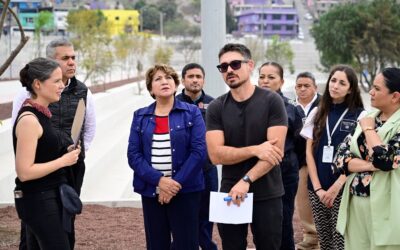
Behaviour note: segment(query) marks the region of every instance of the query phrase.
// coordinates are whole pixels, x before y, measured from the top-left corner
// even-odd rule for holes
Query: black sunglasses
[[[234,60],[229,63],[223,63],[219,65],[217,65],[218,70],[222,73],[223,73],[227,72],[229,65],[233,70],[237,70],[241,68],[242,63],[246,63],[249,61],[247,60]]]

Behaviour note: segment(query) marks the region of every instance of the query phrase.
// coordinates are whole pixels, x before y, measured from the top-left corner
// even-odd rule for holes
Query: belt
[[[57,189],[53,189],[49,190],[30,193],[28,192],[24,192],[21,190],[14,190],[14,197],[15,199],[24,198],[41,198],[43,199],[55,197],[59,196],[59,190]]]

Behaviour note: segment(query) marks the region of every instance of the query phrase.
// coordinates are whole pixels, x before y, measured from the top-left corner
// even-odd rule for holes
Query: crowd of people
[[[253,206],[251,227],[255,249],[268,250],[320,249],[324,250],[357,249],[388,250],[400,248],[400,238],[396,236],[400,229],[400,200],[396,192],[400,182],[400,68],[386,68],[376,77],[369,93],[374,111],[364,110],[356,73],[351,66],[337,65],[331,69],[322,95],[318,94],[314,76],[309,71],[298,74],[295,85],[296,100],[284,96],[281,90],[285,81],[283,67],[275,62],[264,62],[258,70],[258,84],[251,82],[251,75],[256,66],[249,49],[243,44],[228,43],[220,49],[217,68],[230,91],[214,99],[203,91],[206,75],[203,67],[196,63],[186,64],[180,76],[170,65],[156,64],[148,69],[145,76],[146,88],[155,101],[149,105],[134,111],[127,152],[128,163],[133,170],[133,189],[141,195],[147,249],[214,250],[218,248],[212,238],[213,223],[209,221],[210,191],[226,192],[230,198],[226,205],[237,206],[246,201],[247,193],[253,193]],[[92,94],[86,86],[75,78],[76,65],[74,48],[67,39],[57,39],[46,47],[46,58],[37,58],[28,63],[20,72],[20,80],[24,89],[15,99],[13,105],[13,139],[16,162],[15,206],[21,222],[21,234],[20,249],[74,249],[75,238],[74,221],[81,208],[79,197],[85,173],[84,157],[95,134],[96,123]],[[227,250],[246,249],[249,224],[218,223],[217,228],[222,241],[222,248]],[[70,137],[80,99],[86,104],[83,124],[78,145]],[[292,220],[296,206],[303,229],[303,241],[295,245]],[[222,178],[218,180],[216,165],[222,165]],[[176,92],[181,81],[184,87],[181,93]],[[213,78],[213,84],[218,84],[218,80]]]

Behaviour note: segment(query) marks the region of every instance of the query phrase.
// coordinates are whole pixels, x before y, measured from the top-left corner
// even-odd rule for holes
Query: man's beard
[[[233,82],[229,83],[228,81],[227,85],[228,85],[230,89],[236,89],[243,85],[246,81],[245,80],[241,80],[243,81]]]
[[[188,88],[190,89],[185,89],[194,94],[199,94],[197,93],[201,92],[202,89],[200,88]]]

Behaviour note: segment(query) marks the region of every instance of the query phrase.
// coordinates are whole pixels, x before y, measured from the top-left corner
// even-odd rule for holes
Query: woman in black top
[[[51,113],[47,107],[51,103],[59,100],[64,86],[62,80],[62,72],[57,62],[42,58],[37,58],[27,64],[20,72],[20,80],[22,84],[31,94],[32,98],[25,101],[19,113],[13,128],[13,138],[16,172],[15,204],[19,217],[25,226],[28,249],[34,248],[47,249],[70,249],[67,233],[64,229],[62,222],[62,206],[58,189],[60,185],[67,182],[66,171],[62,168],[75,164],[80,152],[79,148],[63,154],[59,147],[57,136],[50,123]]]

